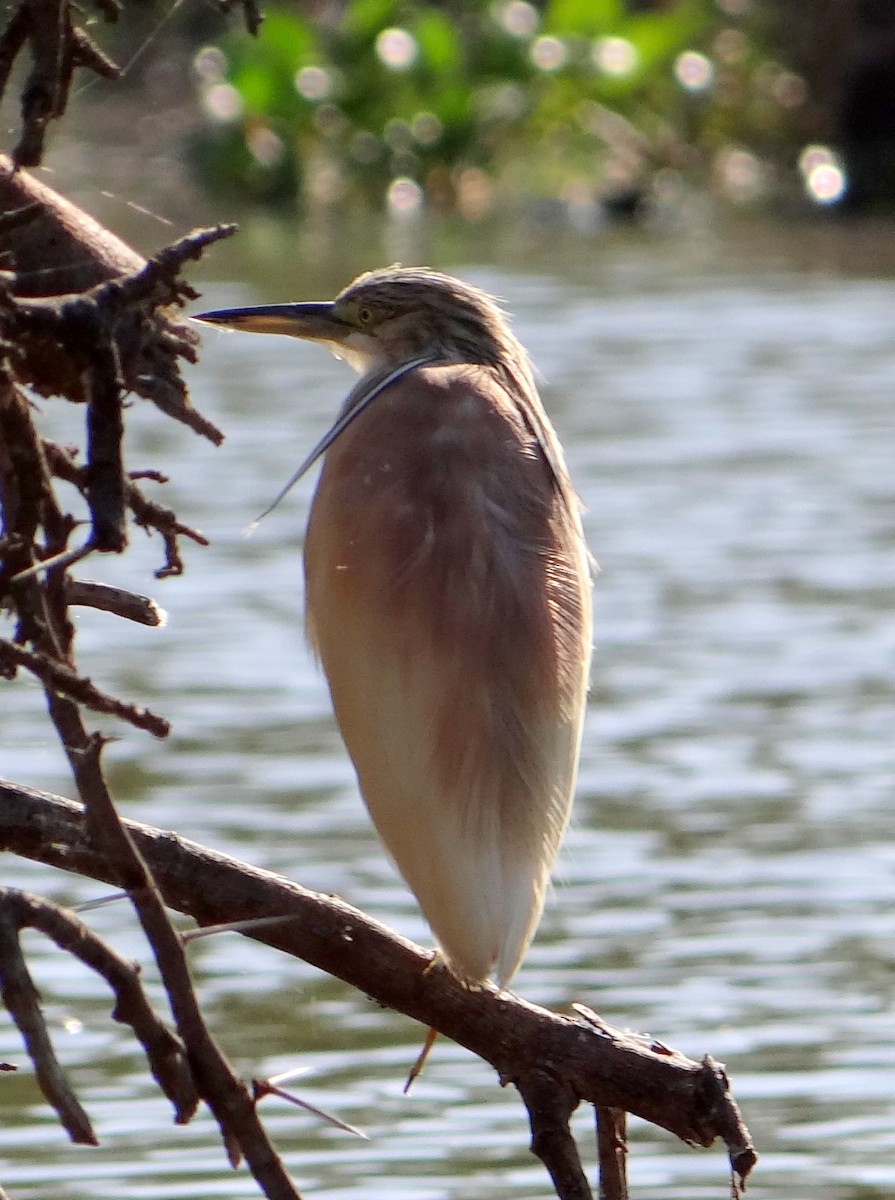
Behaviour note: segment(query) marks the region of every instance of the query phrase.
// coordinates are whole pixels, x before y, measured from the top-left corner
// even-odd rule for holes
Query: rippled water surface
[[[596,592],[597,649],[575,821],[563,852],[561,879],[516,986],[527,999],[562,1008],[580,999],[615,1024],[644,1030],[692,1055],[723,1059],[762,1157],[748,1193],[755,1198],[895,1197],[895,845],[893,831],[895,656],[895,344],[890,281],[629,246],[580,250],[573,269],[527,273],[451,260],[438,263],[503,296],[545,379],[544,391],[585,504],[588,540],[601,566]],[[167,744],[125,729],[107,757],[122,810],[346,898],[425,944],[427,929],[371,832],[319,678],[302,643],[299,550],[313,480],[307,482],[247,541],[241,534],[324,429],[351,380],[346,368],[315,348],[283,339],[211,334],[191,381],[196,404],[228,432],[217,452],[143,406],[132,411],[131,466],[161,467],[172,477],[164,498],[214,539],[209,551],[187,549],[188,575],[157,584],[160,547],[138,535],[127,561],[97,563],[92,573],[156,595],[171,617],[163,632],[132,628],[90,612],[80,618],[82,664],[98,682],[164,712],[176,730]],[[233,936],[198,943],[192,952],[201,994],[225,1047],[246,1074],[307,1067],[301,1095],[368,1131],[358,1142],[297,1111],[269,1106],[269,1123],[306,1197],[525,1198],[550,1194],[540,1166],[528,1155],[525,1113],[485,1065],[444,1042],[410,1098],[400,1090],[420,1029],[309,968]],[[0,1023],[0,1058],[24,1064],[0,1089],[0,1178],[14,1199],[252,1196],[251,1180],[226,1168],[209,1120],[176,1130],[128,1041],[110,1021],[102,986],[34,938],[29,941],[58,1043],[103,1142],[99,1150],[71,1149],[41,1103],[14,1031]],[[727,1185],[723,1150],[694,1151],[635,1121],[629,1174],[636,1197],[724,1197]],[[3,684],[0,774],[70,795],[63,760],[43,724],[36,688]],[[102,891],[88,882],[8,859],[3,879],[72,902]],[[97,911],[90,922],[130,956],[147,959],[126,909]],[[285,298],[247,284],[213,283],[204,292],[206,306]],[[47,403],[46,420],[60,438],[81,415]],[[576,1125],[588,1151],[588,1113]]]

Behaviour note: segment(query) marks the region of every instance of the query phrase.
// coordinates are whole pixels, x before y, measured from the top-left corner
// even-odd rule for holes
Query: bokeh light
[[[474,104],[483,120],[514,121],[520,119],[526,112],[528,100],[526,90],[519,84],[511,82],[483,86],[474,93]]]
[[[392,181],[387,192],[387,204],[390,215],[401,217],[413,216],[421,212],[424,206],[424,194],[422,188],[412,179],[405,177],[400,177]]]
[[[493,185],[486,173],[480,169],[469,167],[459,172],[456,182],[456,203],[458,212],[466,219],[472,222],[480,221],[487,216],[493,206]]]
[[[547,72],[557,71],[564,66],[568,58],[568,54],[565,44],[558,38],[551,36],[543,36],[536,39],[531,48],[531,60],[538,69]]]
[[[685,90],[696,93],[705,91],[711,87],[715,77],[715,71],[711,60],[701,53],[694,51],[685,51],[678,56],[674,64],[674,74],[680,84]]]
[[[762,163],[754,154],[740,147],[729,147],[719,152],[715,160],[714,170],[719,189],[727,199],[734,203],[741,204],[752,203],[760,197],[765,189],[765,175]]]
[[[383,146],[379,139],[372,133],[368,131],[361,130],[354,134],[350,143],[350,153],[352,158],[361,165],[370,165],[379,159],[383,151]]]
[[[325,99],[331,94],[332,84],[330,73],[319,66],[308,66],[301,69],[296,73],[294,82],[296,91],[306,99],[312,101],[317,101]]]
[[[513,36],[522,39],[531,37],[537,29],[539,24],[539,14],[533,5],[522,0],[513,0],[504,5],[498,11],[497,19],[506,31]]]
[[[796,73],[784,70],[779,72],[771,87],[771,93],[773,97],[780,106],[787,109],[795,109],[805,104],[808,98],[808,88],[804,79]]]
[[[416,114],[411,123],[411,132],[414,140],[420,145],[428,147],[436,144],[441,138],[443,131],[442,123],[434,113],[424,111]]]
[[[266,169],[271,169],[283,160],[286,152],[285,144],[278,134],[265,125],[259,124],[250,129],[246,135],[246,144],[250,153],[257,163]]]
[[[402,152],[411,149],[414,140],[410,127],[406,121],[398,118],[393,118],[387,122],[383,132],[383,136],[386,143],[393,151]]]
[[[595,42],[592,51],[592,59],[598,70],[607,75],[615,77],[622,77],[632,74],[639,65],[640,57],[636,47],[629,40],[619,37],[602,37]]]
[[[837,203],[843,198],[848,186],[847,177],[841,162],[835,152],[825,145],[813,143],[806,146],[799,157],[798,163],[807,195],[814,202],[821,205],[829,205]]]
[[[727,28],[720,31],[714,39],[713,52],[716,58],[721,62],[727,65],[734,65],[743,61],[748,56],[750,45],[748,37],[741,30],[733,28]]]
[[[193,68],[200,79],[209,84],[223,80],[227,66],[227,59],[225,55],[218,47],[206,46],[197,52],[193,60]]]
[[[804,146],[798,160],[798,167],[803,176],[807,177],[812,171],[819,167],[835,164],[836,158],[832,150],[825,145],[814,143]]]
[[[201,100],[202,106],[206,114],[215,122],[226,123],[237,120],[242,116],[244,109],[242,97],[235,87],[226,83],[217,83],[206,89],[203,93]]]
[[[845,173],[840,166],[833,164],[826,164],[814,168],[808,175],[805,181],[806,189],[810,198],[819,204],[824,205],[837,203],[841,200],[847,189],[847,182]]]
[[[416,41],[408,31],[400,28],[392,27],[384,30],[377,36],[375,44],[376,53],[380,60],[390,69],[398,71],[406,70],[413,66],[418,56],[418,46]]]

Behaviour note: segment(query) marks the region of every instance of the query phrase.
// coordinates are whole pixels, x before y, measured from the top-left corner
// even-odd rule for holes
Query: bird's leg
[[[422,1048],[409,1073],[402,1092],[407,1094],[415,1081],[421,1074],[430,1052],[438,1035],[438,1031],[431,1027],[428,1031]],[[431,959],[422,972],[423,976],[428,975],[436,966],[444,965],[444,958],[440,949],[436,947]]]
[[[403,1089],[404,1094],[408,1093],[414,1082],[421,1074],[430,1052],[438,1036],[438,1030],[434,1028],[430,1027],[428,1031],[422,1048],[410,1071],[406,1082]]]

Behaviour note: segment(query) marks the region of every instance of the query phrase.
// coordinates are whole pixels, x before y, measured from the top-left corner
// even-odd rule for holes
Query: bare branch
[[[65,664],[52,660],[42,653],[28,650],[0,637],[0,674],[12,677],[16,667],[23,667],[36,676],[46,688],[71,698],[96,712],[119,717],[161,739],[170,733],[169,723],[146,708],[120,701],[96,688],[90,679],[79,675]]]
[[[174,1106],[177,1123],[186,1123],[196,1110],[198,1099],[182,1044],[164,1025],[152,1010],[139,979],[139,968],[119,955],[99,938],[76,916],[37,896],[0,887],[0,918],[8,932],[30,926],[51,939],[61,949],[73,955],[105,979],[115,995],[114,1019],[131,1027],[145,1050],[153,1075]]]
[[[547,1148],[555,1164],[572,1161],[560,1129],[578,1101],[635,1113],[691,1144],[709,1146],[716,1137],[725,1141],[733,1171],[743,1183],[758,1158],[721,1069],[696,1062],[649,1038],[616,1029],[579,1006],[579,1019],[547,1011],[508,993],[463,988],[446,970],[426,970],[432,955],[336,898],[321,895],[167,833],[132,822],[124,823],[147,862],[167,904],[205,924],[278,915],[288,918],[281,926],[266,924],[248,936],[301,958],[356,987],[380,1003],[439,1030],[492,1064],[502,1080],[527,1090],[537,1107],[537,1129],[533,1119],[533,1137],[545,1131],[555,1142]],[[0,847],[113,884],[115,875],[84,829],[80,806],[60,798],[0,783]],[[545,1111],[547,1082],[555,1079],[554,1118]],[[544,1080],[544,1063],[551,1063],[551,1075]]]
[[[0,991],[4,1004],[18,1027],[35,1068],[37,1081],[45,1097],[57,1113],[71,1140],[79,1144],[98,1145],[97,1140],[88,1116],[75,1096],[57,1059],[40,1008],[40,997],[28,971],[18,940],[18,927],[10,912],[4,908],[0,910]]]
[[[159,967],[178,1033],[187,1049],[195,1086],[218,1122],[229,1159],[235,1166],[242,1154],[268,1200],[298,1200],[298,1194],[257,1115],[254,1100],[245,1084],[238,1078],[210,1034],[194,992],[183,945],[171,922],[160,893],[132,836],[115,809],[101,767],[102,739],[85,731],[78,708],[68,698],[48,694],[48,708],[66,749],[84,805],[86,828],[119,886],[126,888]]]
[[[69,578],[65,582],[66,601],[69,605],[88,607],[112,613],[117,616],[150,627],[163,627],[167,616],[154,599],[99,582]]]
[[[118,78],[121,70],[102,52],[85,32],[72,24],[70,0],[18,0],[18,4],[0,38],[0,96],[5,89],[14,60],[28,42],[33,65],[21,92],[22,130],[13,158],[17,166],[36,166],[42,161],[46,130],[50,121],[63,115],[67,105],[75,67],[84,66],[106,78]],[[103,0],[100,9],[108,21],[118,16],[118,5],[112,0]]]
[[[570,1130],[569,1121],[580,1099],[561,1077],[539,1065],[519,1075],[514,1081],[528,1110],[532,1134],[531,1150],[543,1163],[549,1173],[559,1200],[592,1200],[592,1193],[585,1176],[576,1144]]]
[[[627,1150],[626,1113],[622,1110],[598,1106],[595,1110],[599,1167],[600,1171],[600,1200],[627,1200],[628,1196],[626,1169]]]
[[[73,297],[106,282],[126,276],[140,276],[148,261],[68,200],[13,164],[9,158],[0,154],[0,212],[16,212],[36,205],[37,211],[30,219],[0,224],[0,255],[15,272],[13,290],[16,297]],[[178,358],[194,361],[199,334],[171,308],[186,295],[171,282],[167,298],[119,321],[114,332],[125,386],[218,445],[223,434],[191,405],[178,368]],[[27,327],[14,330],[30,385],[43,395],[63,394],[72,399],[86,399],[80,369],[81,357],[71,361],[58,342]],[[172,256],[182,264],[211,242],[232,232],[233,226],[221,226],[182,238]],[[162,250],[156,276],[150,272],[150,282],[158,283],[171,268],[173,259]],[[0,69],[2,73],[2,41],[0,37]]]

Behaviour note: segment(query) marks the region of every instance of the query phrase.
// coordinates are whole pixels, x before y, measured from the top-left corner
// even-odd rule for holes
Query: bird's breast
[[[414,371],[376,399],[328,451],[311,512],[305,547],[309,636],[320,655],[335,694],[345,654],[373,655],[410,681],[423,669],[440,682],[432,691],[430,721],[443,764],[463,762],[468,755],[468,728],[472,722],[491,736],[506,775],[538,782],[536,734],[555,722],[564,703],[563,690],[580,687],[580,663],[563,673],[564,634],[573,629],[575,645],[565,651],[581,659],[580,631],[584,618],[583,550],[575,521],[565,509],[536,443],[504,390],[484,367],[444,366]]]
[[[510,977],[531,935],[570,805],[589,654],[589,581],[581,533],[530,430],[501,384],[485,368],[447,366],[418,369],[391,386],[348,426],[328,451],[312,506],[305,544],[307,629],[327,676],[337,718],[373,820],[460,974],[480,980],[496,958],[503,981]]]

